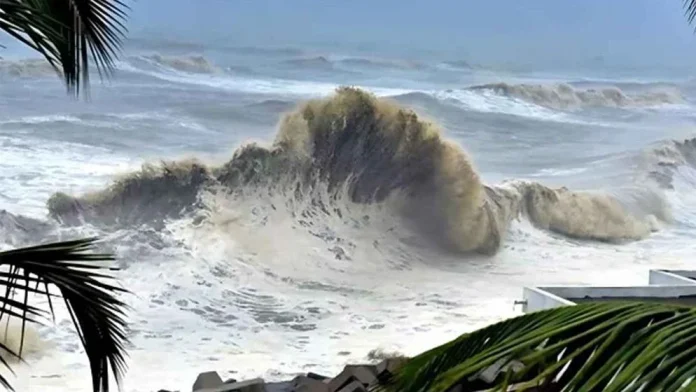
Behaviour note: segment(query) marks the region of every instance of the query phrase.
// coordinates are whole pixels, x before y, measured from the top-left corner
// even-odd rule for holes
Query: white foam
[[[48,197],[58,190],[69,192],[83,192],[89,189],[104,185],[116,173],[131,170],[137,166],[135,160],[115,154],[107,149],[75,143],[52,141],[27,136],[17,137],[0,135],[0,144],[3,158],[0,162],[0,170],[5,176],[0,184],[0,209],[15,211],[37,217],[43,217],[46,212],[45,204]]]
[[[567,114],[558,112],[518,99],[500,96],[491,92],[485,91],[455,90],[450,90],[446,91],[436,91],[431,94],[440,100],[454,100],[468,109],[483,112],[505,113],[520,116],[537,118],[545,120],[562,121],[568,121],[569,117]]]

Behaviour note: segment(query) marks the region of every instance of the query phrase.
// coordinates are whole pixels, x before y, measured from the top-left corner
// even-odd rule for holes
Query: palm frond
[[[510,319],[468,334],[412,358],[385,385],[379,386],[376,390],[405,392],[446,391],[460,385],[462,391],[507,390],[512,384],[516,390],[559,391],[675,391],[696,377],[696,308],[674,306],[656,303],[627,303],[590,303],[547,310]]]
[[[61,297],[71,316],[90,363],[93,387],[94,392],[109,390],[110,368],[118,385],[126,369],[125,358],[125,346],[127,339],[125,332],[126,323],[124,317],[125,304],[117,298],[116,294],[127,290],[104,282],[110,276],[101,272],[107,268],[100,262],[113,260],[112,255],[89,252],[97,239],[89,238],[0,252],[0,266],[4,267],[0,272],[0,286],[5,286],[5,294],[0,296],[0,319],[11,316],[19,318],[22,322],[20,342],[24,342],[25,322],[35,322],[54,312],[53,298]],[[30,297],[38,294],[48,297],[49,311],[41,310],[29,304]],[[0,348],[18,358],[22,357],[22,343],[17,353],[1,343]],[[11,389],[7,379],[0,374],[0,384]],[[51,286],[57,288],[59,295],[49,292]],[[9,368],[7,363],[0,357],[0,362]]]
[[[684,0],[683,4],[685,11],[685,15],[689,24],[692,24],[694,20],[696,17],[696,0]]]
[[[0,28],[12,36],[38,52],[62,75],[70,93],[79,94],[81,85],[86,88],[89,82],[89,71],[90,59],[94,62],[101,77],[108,76],[113,72],[115,60],[120,49],[126,29],[124,23],[128,6],[121,0],[0,0]]]

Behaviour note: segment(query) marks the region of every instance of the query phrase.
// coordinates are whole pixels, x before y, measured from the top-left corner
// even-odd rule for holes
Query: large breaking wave
[[[142,170],[119,179],[106,189],[77,197],[57,193],[48,202],[51,215],[63,223],[80,224],[85,221],[108,225],[131,224],[135,222],[155,223],[209,209],[201,193],[224,194],[243,199],[244,195],[284,194],[287,206],[297,219],[326,214],[341,214],[346,203],[379,207],[379,212],[394,216],[432,242],[455,252],[494,253],[500,248],[511,221],[519,217],[526,217],[537,227],[571,237],[604,241],[637,240],[657,229],[656,218],[634,215],[618,200],[608,195],[551,188],[529,181],[512,181],[494,187],[484,184],[469,158],[459,145],[444,138],[437,125],[421,118],[414,112],[355,88],[340,88],[332,97],[307,102],[282,118],[275,141],[268,147],[250,143],[238,149],[230,160],[220,166],[208,166],[194,160],[147,165]]]

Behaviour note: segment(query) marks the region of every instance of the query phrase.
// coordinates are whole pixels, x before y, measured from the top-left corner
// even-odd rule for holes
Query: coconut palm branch
[[[460,385],[461,391],[506,390],[512,386],[517,390],[554,391],[658,391],[696,390],[696,381],[681,389],[685,385],[696,377],[696,308],[654,303],[627,302],[623,303],[590,303],[547,310],[516,317],[461,336],[454,340],[416,356],[403,365],[390,380],[376,390],[406,392],[447,391]]]
[[[89,65],[93,61],[101,77],[108,77],[113,72],[114,62],[121,47],[123,37],[126,31],[125,22],[127,6],[122,0],[0,0],[0,29],[43,55],[63,78],[70,93],[78,95],[81,87],[86,88],[89,82]]]
[[[21,359],[27,322],[41,322],[54,314],[54,301],[57,297],[63,301],[68,310],[90,363],[93,391],[109,391],[109,381],[111,374],[119,385],[125,370],[125,345],[127,341],[124,316],[125,304],[118,299],[116,295],[127,290],[107,283],[111,276],[103,272],[111,269],[102,262],[113,260],[111,255],[90,252],[96,239],[82,239],[0,252],[0,291],[4,285],[5,293],[0,292],[0,319],[17,318],[21,321],[21,342],[18,350],[0,342],[0,348],[14,358]],[[41,309],[29,303],[39,294],[48,298],[48,309]],[[0,384],[12,390],[7,378],[0,373]],[[0,363],[11,370],[8,361],[0,356]]]
[[[696,0],[684,0],[683,4],[685,9],[685,15],[687,18],[689,24],[693,24],[693,23],[696,18]]]

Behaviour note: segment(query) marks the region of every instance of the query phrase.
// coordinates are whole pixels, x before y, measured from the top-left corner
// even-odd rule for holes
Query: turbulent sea
[[[52,70],[41,60],[12,58],[0,62],[0,249],[43,241],[97,235],[103,238],[102,249],[117,253],[119,283],[134,293],[123,298],[129,305],[130,366],[125,391],[151,391],[163,388],[187,390],[200,371],[217,370],[225,377],[281,379],[298,372],[337,372],[345,363],[365,361],[370,350],[396,351],[411,355],[477,327],[517,314],[512,305],[527,284],[629,284],[646,282],[648,268],[690,268],[696,236],[696,133],[694,107],[696,80],[625,73],[526,72],[486,68],[456,61],[386,59],[370,55],[352,56],[288,48],[223,47],[201,48],[168,42],[139,42],[128,49],[110,83],[93,85],[89,103],[69,100]],[[31,329],[28,364],[19,369],[18,390],[81,391],[89,389],[89,368],[67,315],[60,312],[55,324]]]

